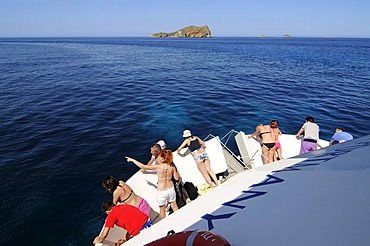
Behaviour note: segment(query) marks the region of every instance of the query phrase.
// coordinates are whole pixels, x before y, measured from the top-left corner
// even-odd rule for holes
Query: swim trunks
[[[317,150],[317,143],[308,141],[302,141],[301,143],[300,154],[302,154],[307,153],[312,151]]]
[[[152,226],[152,222],[151,218],[148,218],[147,222],[145,223],[141,229],[141,231],[148,228]]]

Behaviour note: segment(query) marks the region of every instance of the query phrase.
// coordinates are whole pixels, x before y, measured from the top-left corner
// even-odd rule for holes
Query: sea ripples
[[[342,126],[356,137],[367,135],[370,109],[368,102],[370,75],[370,42],[366,39],[265,39],[243,38],[187,39],[157,39],[135,38],[109,39],[0,39],[0,121],[0,168],[1,172],[0,193],[2,198],[0,219],[5,226],[1,233],[2,245],[8,245],[15,240],[20,244],[35,245],[88,245],[99,232],[105,217],[100,212],[99,205],[102,200],[110,197],[101,186],[101,180],[107,175],[114,175],[125,180],[137,171],[137,167],[125,162],[124,156],[129,155],[145,162],[150,158],[149,148],[152,143],[163,138],[170,149],[176,149],[182,140],[182,131],[186,129],[203,138],[210,134],[222,136],[232,129],[247,132],[253,132],[256,124],[267,123],[272,119],[278,119],[283,133],[296,133],[307,115],[314,116],[321,128],[321,137],[328,140],[337,126]]]

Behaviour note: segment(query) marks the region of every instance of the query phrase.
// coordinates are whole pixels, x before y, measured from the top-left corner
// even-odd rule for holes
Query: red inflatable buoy
[[[229,242],[227,241],[221,236],[215,233],[208,231],[197,230],[193,231],[187,231],[175,233],[159,239],[145,245],[148,246],[168,246],[175,245],[182,246],[180,245],[189,246],[231,246]]]

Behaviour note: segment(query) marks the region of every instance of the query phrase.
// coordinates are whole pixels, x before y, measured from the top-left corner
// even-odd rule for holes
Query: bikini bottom
[[[276,143],[262,143],[261,147],[262,146],[264,145],[266,147],[270,150],[270,149],[274,148],[275,144]]]

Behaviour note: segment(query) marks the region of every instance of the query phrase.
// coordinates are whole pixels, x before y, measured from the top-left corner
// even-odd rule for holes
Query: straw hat
[[[184,138],[192,136],[191,131],[189,130],[184,130],[183,132],[183,136]]]

